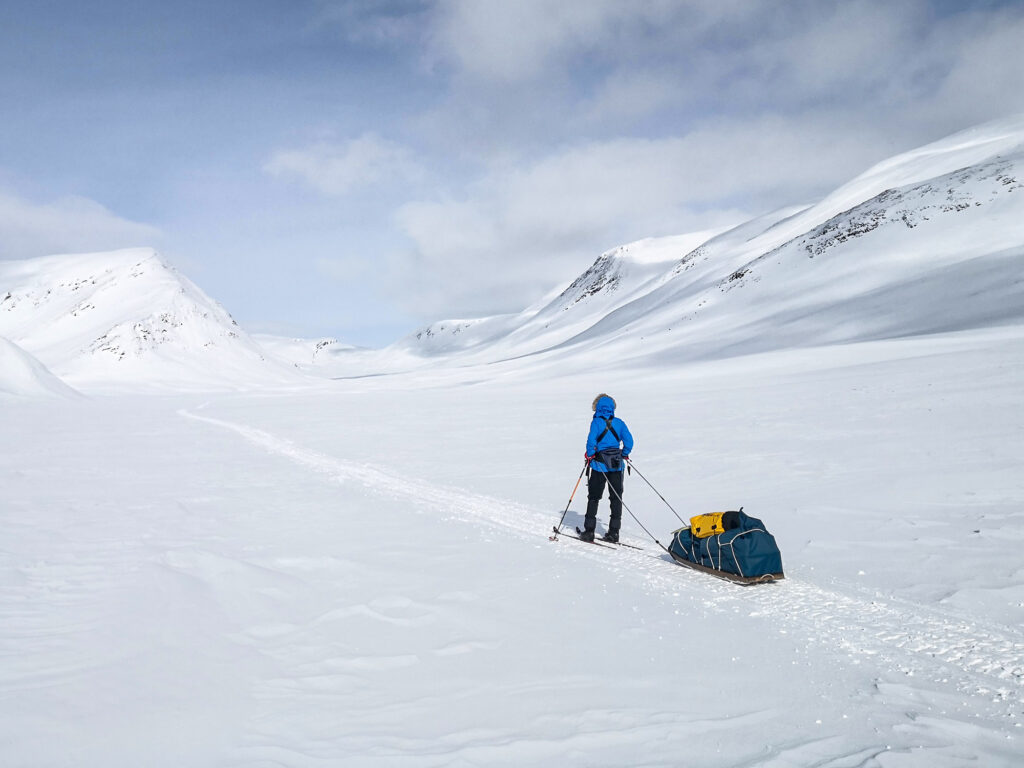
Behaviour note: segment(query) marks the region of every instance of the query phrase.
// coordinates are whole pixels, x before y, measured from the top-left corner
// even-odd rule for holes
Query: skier
[[[609,395],[602,393],[595,398],[592,405],[594,411],[587,440],[585,458],[589,463],[588,500],[583,532],[579,536],[584,541],[594,541],[598,503],[603,495],[606,480],[610,488],[610,506],[611,512],[607,531],[603,539],[614,543],[618,543],[622,509],[623,475],[625,463],[634,445],[634,440],[625,423],[614,415],[616,403]]]

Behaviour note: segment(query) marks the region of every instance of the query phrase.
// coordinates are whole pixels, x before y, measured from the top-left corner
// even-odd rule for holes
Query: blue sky
[[[602,251],[628,240],[705,229],[792,203],[812,200],[873,162],[978,123],[1024,110],[1024,2],[666,0],[575,0],[352,2],[305,0],[76,2],[7,0],[0,13],[0,259],[151,244],[228,309],[247,329],[383,345],[431,320],[518,310],[579,273]]]

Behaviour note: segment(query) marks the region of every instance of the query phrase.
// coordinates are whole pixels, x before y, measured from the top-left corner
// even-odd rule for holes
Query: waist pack
[[[611,470],[617,470],[621,468],[623,458],[621,448],[608,448],[597,452],[594,456],[595,459],[603,464]]]
[[[727,511],[725,512],[708,513],[695,516],[690,519],[690,527],[693,538],[704,538],[719,534],[740,527],[740,511]]]

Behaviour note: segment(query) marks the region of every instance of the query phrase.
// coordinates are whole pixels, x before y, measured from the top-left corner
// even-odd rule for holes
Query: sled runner
[[[675,562],[685,567],[741,585],[746,586],[757,584],[768,583],[783,579],[784,573],[770,574],[766,574],[759,576],[744,577],[717,569],[700,565],[689,561],[681,557],[670,551]]]

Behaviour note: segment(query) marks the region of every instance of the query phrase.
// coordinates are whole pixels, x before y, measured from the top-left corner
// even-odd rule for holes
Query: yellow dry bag
[[[705,538],[722,533],[738,526],[739,522],[739,513],[734,511],[710,513],[695,516],[690,519],[690,527],[693,536],[697,538]]]

